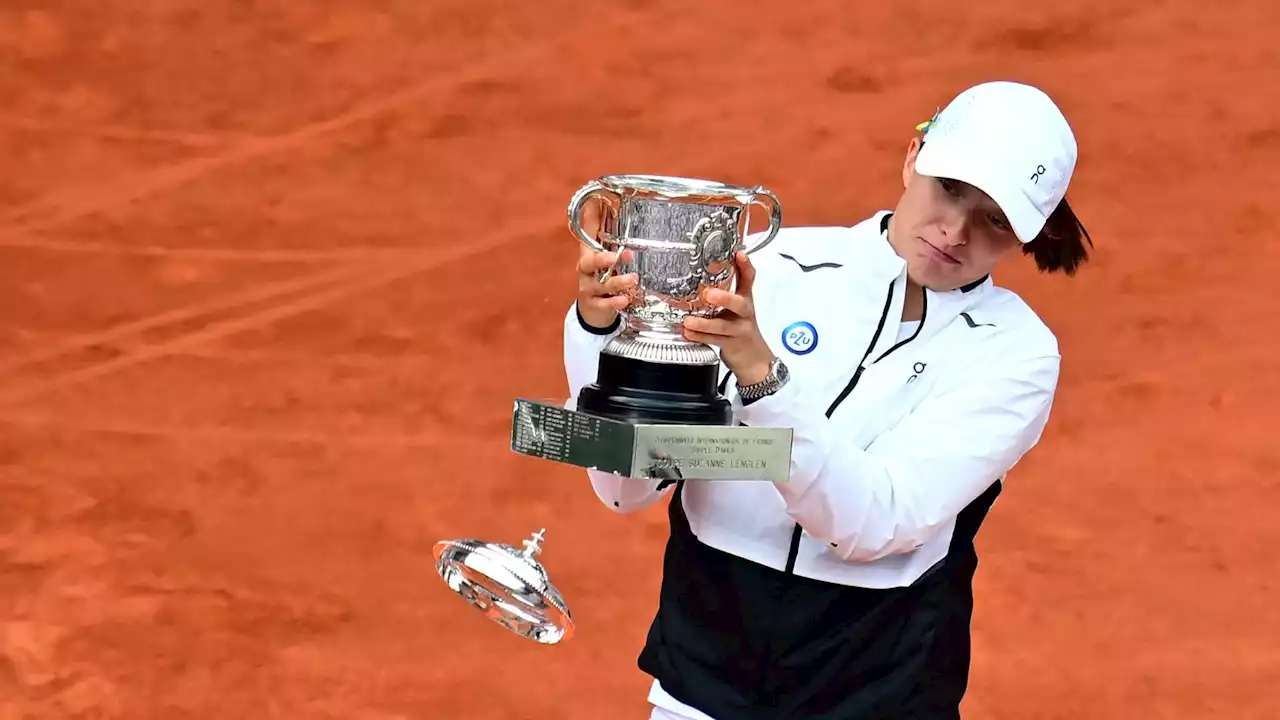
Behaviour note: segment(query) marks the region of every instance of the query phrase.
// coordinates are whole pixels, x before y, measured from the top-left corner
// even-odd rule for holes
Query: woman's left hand
[[[687,339],[719,347],[721,359],[734,375],[739,386],[763,381],[768,376],[774,356],[757,324],[752,292],[756,272],[745,252],[739,251],[734,258],[738,275],[736,293],[715,289],[704,290],[704,299],[709,304],[723,309],[715,319],[687,315],[684,320],[684,334]]]

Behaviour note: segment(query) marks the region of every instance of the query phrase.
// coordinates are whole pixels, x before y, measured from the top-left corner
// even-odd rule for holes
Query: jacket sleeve
[[[575,304],[570,307],[564,321],[564,364],[570,392],[569,408],[574,406],[579,390],[596,379],[600,351],[621,330],[621,320],[605,332],[582,324]],[[653,504],[670,490],[670,485],[661,491],[656,490],[660,480],[624,477],[601,471],[586,470],[592,486],[598,498],[605,506],[618,513],[629,513],[643,509]]]
[[[865,449],[841,439],[822,412],[798,405],[798,389],[789,384],[780,391],[737,411],[747,425],[794,428],[790,482],[774,484],[786,504],[788,514],[812,536],[828,543],[830,551],[847,561],[873,561],[889,555],[911,552],[924,545],[995,481],[1002,478],[1039,439],[1047,422],[1058,379],[1060,357],[1055,353],[989,365],[936,396],[927,399],[890,431],[878,437]]]

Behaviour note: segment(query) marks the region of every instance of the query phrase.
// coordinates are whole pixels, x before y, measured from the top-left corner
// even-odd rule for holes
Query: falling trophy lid
[[[438,541],[433,550],[438,573],[450,588],[497,623],[522,636],[544,644],[554,644],[571,637],[573,629],[570,613],[560,593],[550,584],[546,571],[535,559],[545,535],[545,528],[523,542],[523,552],[509,545],[470,539]]]

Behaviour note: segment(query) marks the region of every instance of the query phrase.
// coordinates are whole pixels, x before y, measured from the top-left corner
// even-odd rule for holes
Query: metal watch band
[[[783,378],[780,370],[783,366],[780,359],[775,358],[771,364],[769,373],[764,380],[747,386],[738,386],[738,391],[741,398],[747,401],[759,399],[775,392],[781,387]]]

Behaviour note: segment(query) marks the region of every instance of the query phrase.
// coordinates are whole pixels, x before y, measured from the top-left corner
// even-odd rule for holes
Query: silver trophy
[[[523,552],[509,545],[470,539],[439,541],[433,548],[437,571],[448,587],[496,623],[521,636],[543,644],[554,644],[570,638],[573,632],[573,624],[569,610],[559,591],[550,583],[546,570],[535,558],[545,535],[545,530],[540,530],[523,543]]]
[[[621,312],[625,326],[602,350],[597,381],[583,389],[578,398],[578,409],[597,416],[633,422],[722,425],[731,423],[730,404],[717,392],[719,358],[715,348],[684,338],[682,323],[685,315],[716,316],[720,309],[705,303],[701,294],[710,287],[732,291],[737,287],[734,256],[740,249],[749,255],[770,244],[781,228],[781,206],[775,195],[763,187],[734,186],[707,180],[651,175],[611,175],[589,182],[574,194],[567,208],[569,227],[578,240],[595,251],[631,252],[630,262],[619,262],[600,277],[635,272],[639,280],[626,309]],[[588,234],[582,224],[587,201],[595,199],[604,205],[597,237]],[[748,244],[750,207],[758,205],[767,211],[768,227]]]

